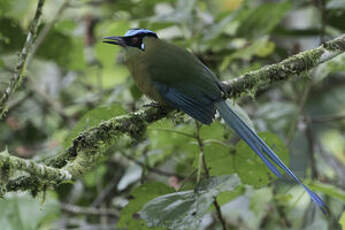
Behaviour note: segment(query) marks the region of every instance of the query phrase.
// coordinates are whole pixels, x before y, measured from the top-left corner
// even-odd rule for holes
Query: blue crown
[[[135,36],[141,34],[148,35],[152,35],[156,37],[158,37],[156,33],[150,30],[144,29],[132,29],[128,30],[124,36],[124,37],[128,37]]]

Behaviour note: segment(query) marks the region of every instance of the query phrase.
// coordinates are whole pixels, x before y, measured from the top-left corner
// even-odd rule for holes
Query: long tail
[[[281,173],[279,171],[273,163],[274,163],[286,172],[295,182],[299,184],[304,188],[311,198],[324,213],[328,212],[326,206],[322,199],[315,193],[308,188],[280,159],[268,145],[249,127],[247,125],[233,110],[229,107],[225,101],[220,101],[215,104],[217,109],[221,116],[228,125],[235,130],[235,131],[252,149],[264,162],[273,173],[279,177],[281,177]]]

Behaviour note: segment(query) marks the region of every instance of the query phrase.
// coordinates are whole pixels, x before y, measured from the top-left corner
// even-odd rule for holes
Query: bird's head
[[[124,36],[116,36],[104,37],[103,43],[107,43],[117,45],[124,47],[132,47],[137,48],[141,50],[145,50],[145,45],[143,41],[144,37],[149,37],[158,38],[157,34],[154,32],[150,30],[144,29],[129,29]]]

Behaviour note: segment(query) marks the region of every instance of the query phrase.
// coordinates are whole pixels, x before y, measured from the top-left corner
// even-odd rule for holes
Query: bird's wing
[[[197,120],[205,124],[210,124],[213,119],[215,114],[215,110],[214,101],[204,96],[198,99],[192,97],[187,94],[183,93],[176,88],[170,87],[163,83],[153,82],[154,85],[159,92],[163,99],[169,104],[174,107],[184,111],[186,113]]]
[[[162,47],[157,46],[148,56],[152,58],[149,62],[148,70],[154,85],[162,97],[171,105],[182,110],[194,118],[205,124],[211,123],[215,113],[214,102],[221,99],[222,93],[218,82],[213,73],[194,56],[185,50],[176,46],[164,42]]]

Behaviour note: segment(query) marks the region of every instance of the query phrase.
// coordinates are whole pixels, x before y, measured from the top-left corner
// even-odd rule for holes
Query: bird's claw
[[[161,108],[162,107],[159,103],[155,102],[151,102],[153,103],[145,104],[144,103],[143,107],[148,107]]]

